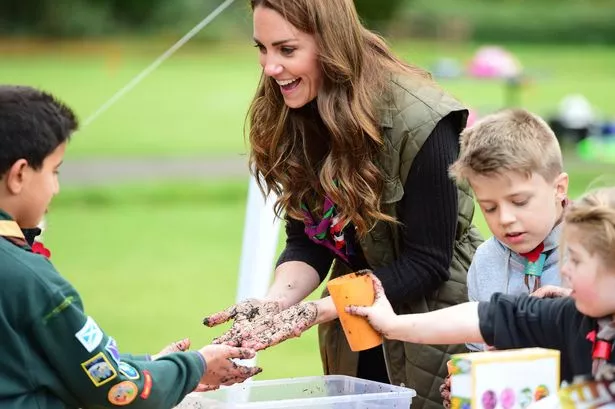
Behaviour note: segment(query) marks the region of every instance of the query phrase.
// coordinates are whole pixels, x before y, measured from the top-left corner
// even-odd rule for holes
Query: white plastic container
[[[340,375],[321,376],[260,381],[252,381],[223,388],[214,392],[196,393],[189,394],[176,409],[261,409],[292,408],[336,409],[371,409],[389,408],[409,409],[413,398],[417,394],[412,389]]]

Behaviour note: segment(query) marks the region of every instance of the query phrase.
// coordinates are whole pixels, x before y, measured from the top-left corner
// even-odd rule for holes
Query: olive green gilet
[[[392,81],[392,100],[381,111],[381,128],[384,141],[384,147],[377,161],[386,178],[381,204],[383,213],[396,217],[397,205],[404,195],[404,186],[413,161],[420,149],[439,121],[450,113],[457,113],[459,132],[465,125],[467,112],[459,103],[432,84],[419,84],[414,80],[396,76]],[[387,340],[383,343],[390,382],[397,385],[401,384],[416,390],[417,394],[412,404],[412,409],[433,409],[442,407],[439,389],[447,373],[446,364],[450,354],[466,352],[465,345],[420,345]],[[413,302],[406,302],[393,306],[398,314],[419,313],[435,310],[467,301],[466,275],[472,258],[482,239],[476,228],[472,224],[474,202],[468,186],[464,185],[458,188],[459,209],[454,252],[450,269],[450,280],[444,283],[433,293]],[[319,342],[325,374],[341,374],[357,376],[358,354],[350,350],[338,319],[319,326]],[[399,257],[401,233],[398,225],[379,221],[360,243],[369,265],[374,269],[390,264]],[[331,279],[351,271],[342,263],[334,262]],[[412,197],[412,192],[407,192],[410,200],[422,200],[422,197]]]

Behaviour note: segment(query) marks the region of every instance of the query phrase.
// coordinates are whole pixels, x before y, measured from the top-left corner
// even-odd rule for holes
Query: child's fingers
[[[219,385],[199,384],[195,390],[193,391],[196,392],[204,392],[216,390],[220,388],[220,385]]]
[[[361,316],[365,317],[368,316],[368,307],[354,305],[350,305],[345,308],[346,312],[352,315]]]
[[[370,273],[373,282],[373,286],[375,294],[376,299],[385,296],[385,295],[382,283],[373,273]]]
[[[255,350],[249,348],[237,347],[232,347],[228,346],[227,353],[228,358],[246,359],[250,359],[254,357],[256,354]]]
[[[191,343],[189,338],[185,338],[185,339],[175,342],[175,344],[174,345],[178,352],[179,351],[187,351],[190,347]]]
[[[262,368],[260,367],[253,367],[243,366],[239,365],[238,368],[241,374],[243,379],[239,381],[243,383],[243,380],[250,378],[262,372]]]

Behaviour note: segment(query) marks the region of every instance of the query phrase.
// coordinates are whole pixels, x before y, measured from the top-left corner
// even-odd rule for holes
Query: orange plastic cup
[[[345,307],[349,305],[364,305],[371,306],[374,301],[374,292],[372,279],[369,275],[352,273],[332,280],[328,282],[327,287],[334,303],[345,334],[352,351],[360,351],[372,348],[382,344],[382,336],[376,331],[373,328],[364,317],[354,316],[345,312]]]

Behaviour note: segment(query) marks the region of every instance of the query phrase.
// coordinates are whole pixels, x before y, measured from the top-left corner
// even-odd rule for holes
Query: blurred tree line
[[[437,38],[451,40],[463,40],[513,42],[615,43],[615,0],[355,0],[358,11],[367,26],[387,35],[403,37]],[[220,4],[222,0],[0,0],[0,35],[13,35],[59,37],[93,37],[140,34],[151,35],[169,34],[178,35],[185,32]],[[224,13],[200,37],[215,40],[249,35],[251,27],[247,0],[236,0],[234,4]]]

